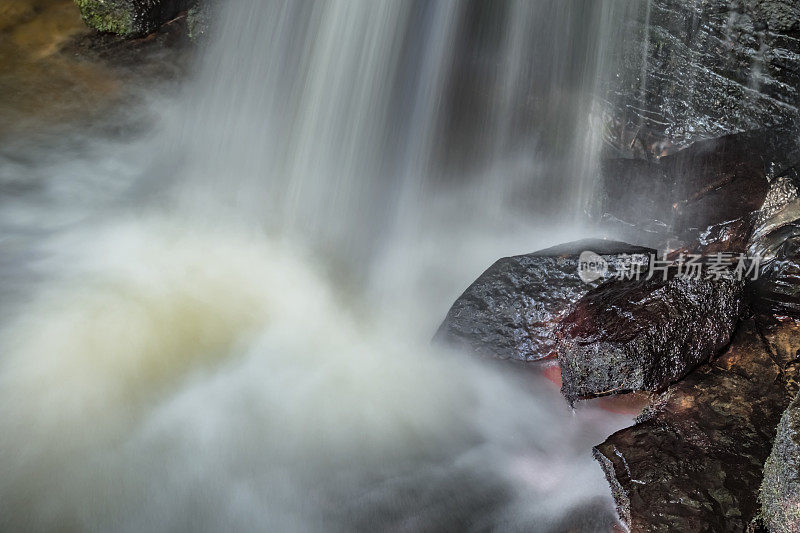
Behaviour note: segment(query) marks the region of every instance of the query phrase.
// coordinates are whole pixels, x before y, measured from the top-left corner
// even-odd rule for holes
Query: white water
[[[474,133],[479,151],[469,173],[453,180],[444,145],[455,136],[450,115],[479,111],[452,107],[453,82],[464,83],[466,3],[352,0],[305,2],[241,0],[227,5],[196,81],[178,105],[156,101],[151,105],[165,116],[146,139],[118,148],[90,139],[85,147],[24,169],[5,165],[6,173],[47,176],[43,187],[0,207],[4,237],[3,293],[8,295],[0,341],[0,529],[129,531],[564,530],[567,522],[584,531],[606,529],[612,520],[608,489],[588,450],[627,420],[589,407],[571,414],[553,386],[537,376],[467,358],[430,345],[429,336],[458,292],[498,256],[529,251],[576,235],[573,210],[580,208],[597,135],[589,128],[574,136],[593,108],[590,94],[601,60],[564,74],[564,65],[596,54],[602,31],[573,50],[560,35],[558,51],[539,50],[547,42],[528,35],[545,24],[572,30],[607,20],[608,9],[586,9],[587,3],[513,2],[496,27],[502,63],[475,92],[487,96],[487,132]],[[533,97],[550,104],[563,88],[576,119],[549,132],[521,128],[514,115]],[[547,227],[532,208],[538,194],[562,205],[564,213]],[[552,162],[542,145],[558,153],[579,155]],[[525,91],[534,79],[546,88]]]

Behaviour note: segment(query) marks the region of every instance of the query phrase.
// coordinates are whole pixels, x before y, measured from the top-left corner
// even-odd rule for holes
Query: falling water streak
[[[639,106],[643,109],[647,109],[647,101],[646,103],[647,94],[648,58],[650,57],[650,21],[652,0],[646,0],[645,15],[645,21],[643,27],[643,33],[644,37],[642,47],[640,77]],[[640,114],[639,129],[642,130],[644,123],[644,114]]]
[[[145,169],[154,144],[162,147],[159,162],[177,159],[147,184],[160,183],[150,197],[162,196],[163,182],[173,184],[167,201],[135,203],[128,218],[116,212],[78,223],[46,243],[40,287],[0,333],[0,444],[6,475],[0,478],[0,529],[218,530],[245,531],[263,528],[285,531],[466,528],[520,530],[571,529],[577,516],[587,529],[607,527],[612,513],[607,488],[588,446],[628,421],[589,409],[572,419],[557,391],[536,376],[517,376],[430,345],[426,330],[407,326],[430,308],[450,301],[472,273],[508,251],[528,251],[562,235],[528,223],[530,195],[572,211],[582,193],[598,137],[583,121],[596,105],[591,94],[606,59],[598,49],[615,20],[591,1],[514,2],[499,31],[508,37],[499,52],[510,54],[492,79],[486,102],[490,140],[480,130],[475,169],[456,183],[447,183],[441,151],[449,138],[447,101],[466,10],[479,3],[347,0],[320,2],[242,0],[224,5],[196,83],[176,112],[168,110],[154,140],[133,158]],[[358,273],[387,235],[397,271],[377,269],[371,281],[409,293],[382,308],[357,305],[369,286],[349,293],[326,275],[330,249],[348,259],[347,268]],[[407,251],[434,250],[435,267],[450,278],[443,298],[404,284],[401,273],[430,278],[429,266]],[[555,164],[557,179],[537,174],[539,159],[550,155],[544,138],[554,123],[557,152],[581,151]],[[544,123],[521,129],[514,110],[537,96]],[[505,161],[520,147],[534,167],[507,174]],[[540,39],[525,31],[534,23],[555,28]],[[482,94],[484,80],[460,80]],[[592,28],[599,19],[602,27],[587,36],[575,29]],[[520,236],[508,229],[522,216]]]
[[[488,77],[453,77],[452,64],[464,55],[456,41],[465,31],[465,13],[478,6],[460,2],[334,1],[321,3],[243,0],[233,9],[224,9],[218,26],[219,42],[212,49],[178,135],[166,147],[173,152],[188,149],[185,179],[179,181],[176,195],[185,206],[227,205],[234,216],[304,240],[359,263],[371,257],[399,234],[413,240],[434,213],[440,195],[459,194],[470,206],[469,224],[501,227],[511,220],[535,219],[543,208],[552,222],[573,225],[580,219],[594,181],[600,129],[595,94],[608,59],[602,53],[608,40],[621,38],[612,31],[615,21],[606,13],[619,11],[619,2],[511,1],[498,5],[502,27],[488,29],[499,35],[497,60]],[[473,167],[457,171],[462,178],[443,189],[443,177],[451,173],[443,157],[455,134],[474,137]],[[484,99],[463,110],[444,104],[455,82]],[[476,117],[472,132],[453,131],[448,125],[454,112]],[[237,175],[235,187],[216,178],[234,169]]]
[[[426,204],[426,177],[433,167],[438,145],[436,137],[440,127],[445,85],[451,71],[455,49],[454,42],[462,10],[458,0],[444,0],[435,4],[433,17],[426,17],[425,21],[429,26],[422,41],[425,47],[419,77],[411,101],[410,128],[404,152],[400,162],[399,184],[397,194],[397,212],[394,223],[387,237],[388,243],[407,240],[420,231],[418,214],[421,206]]]
[[[599,162],[604,146],[604,118],[608,104],[605,99],[605,92],[609,76],[614,76],[617,69],[616,63],[619,59],[620,48],[627,37],[625,27],[626,21],[635,20],[641,3],[624,0],[609,0],[601,3],[592,4],[597,10],[596,34],[590,43],[590,60],[586,68],[592,69],[583,92],[586,96],[582,103],[581,112],[577,115],[582,118],[575,133],[574,141],[570,148],[569,174],[574,176],[574,201],[573,219],[582,222],[587,214],[592,213],[596,190]]]
[[[500,48],[499,71],[498,79],[494,81],[494,88],[490,115],[487,126],[489,147],[487,151],[489,165],[495,165],[515,156],[508,153],[515,132],[514,128],[519,112],[520,105],[524,105],[527,94],[527,88],[525,82],[530,77],[530,51],[534,49],[532,24],[539,12],[531,3],[524,0],[512,0],[506,16],[509,21],[504,25],[508,28],[503,33],[502,44]],[[508,202],[507,196],[510,191],[490,179],[483,179],[479,184],[478,193],[485,203],[487,211],[487,218],[496,220],[501,217]],[[489,173],[509,172],[506,168],[489,168]],[[530,143],[526,143],[529,150],[534,151]]]

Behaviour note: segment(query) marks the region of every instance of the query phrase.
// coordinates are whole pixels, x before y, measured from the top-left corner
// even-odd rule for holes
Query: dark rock
[[[791,222],[776,229],[759,240],[753,249],[755,254],[761,256],[762,266],[759,278],[748,286],[748,293],[753,309],[759,313],[766,315],[791,316],[800,317],[800,222]]]
[[[494,357],[528,361],[548,357],[555,349],[554,326],[570,306],[590,290],[619,272],[628,255],[645,254],[647,260],[653,250],[614,241],[590,239],[577,241],[529,254],[500,259],[488,269],[456,300],[434,338],[464,347],[473,352]],[[599,255],[608,264],[608,270],[596,280],[586,284],[578,275],[578,261],[580,253],[589,250]]]
[[[636,241],[659,247],[687,246],[698,252],[715,244],[714,251],[744,251],[754,226],[771,216],[797,195],[800,184],[796,169],[800,167],[800,123],[793,121],[779,127],[757,130],[694,143],[690,147],[656,161],[618,159],[606,161],[603,166],[598,207],[601,219],[614,222],[613,229],[626,228],[624,236],[637,231],[642,238]]]
[[[794,169],[791,176],[780,176],[771,186],[761,210],[759,211],[753,236],[754,241],[782,226],[800,218],[800,204],[798,200],[800,196],[800,175],[795,176]]]
[[[115,34],[91,32],[67,43],[64,47],[62,53],[79,59],[102,64],[111,70],[128,85],[133,86],[144,81],[149,84],[154,80],[182,80],[189,74],[197,48],[188,38],[187,19],[186,15],[180,15],[161,26],[147,37],[131,39],[121,37]]]
[[[775,141],[773,132],[760,131],[729,136],[695,143],[691,147],[659,160],[673,181],[675,214],[674,227],[679,232],[695,229],[701,230],[715,224],[742,218],[761,208],[769,189],[767,174],[769,165],[784,154],[770,154],[769,146]]]
[[[740,315],[743,282],[734,276],[717,279],[679,275],[676,268],[669,268],[665,281],[663,272],[658,272],[650,279],[610,281],[587,293],[561,321],[557,329],[558,343],[558,358],[561,369],[563,395],[572,403],[577,399],[630,391],[658,390],[681,378],[728,344]]]
[[[112,33],[127,37],[141,36],[150,33],[193,5],[195,0],[76,0],[82,16],[87,25],[98,31]]]
[[[764,476],[761,487],[762,520],[771,533],[795,533],[800,530],[800,395],[792,401],[781,417],[772,451],[764,466]]]
[[[666,240],[675,233],[672,227],[674,216],[676,196],[674,189],[674,178],[668,174],[667,169],[657,162],[637,159],[612,159],[603,161],[601,171],[600,193],[597,201],[603,224],[635,242],[642,242],[648,245],[661,248]]]
[[[774,181],[764,206],[760,212],[749,248],[750,255],[760,257],[762,266],[759,279],[749,285],[748,292],[752,307],[760,314],[786,316],[800,316],[800,200],[797,195],[800,188],[800,165],[786,171]]]
[[[607,137],[619,150],[634,156],[659,155],[697,140],[774,125],[799,116],[800,96],[800,35],[797,3],[792,0],[653,0],[630,4],[631,8],[619,31],[627,36],[612,53],[618,69],[607,78],[610,106]]]
[[[781,413],[791,400],[797,369],[793,361],[800,344],[800,326],[794,323],[759,326],[749,319],[740,327],[732,344],[723,356],[701,367],[662,394],[632,427],[619,431],[595,448],[594,455],[601,464],[609,481],[621,520],[633,531],[745,531],[759,511],[757,494],[762,475],[762,466],[767,457]]]
[[[747,8],[753,15],[755,20],[763,24],[765,28],[774,32],[778,32],[783,33],[800,30],[800,7],[795,0],[749,0],[746,4]]]
[[[675,257],[681,254],[699,254],[707,256],[719,253],[744,253],[748,248],[753,228],[755,215],[750,214],[740,218],[712,225],[698,234],[694,231],[688,231],[677,238],[678,242],[688,243],[671,253],[669,257]]]

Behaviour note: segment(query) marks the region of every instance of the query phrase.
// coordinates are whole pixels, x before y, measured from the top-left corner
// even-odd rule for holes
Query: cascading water
[[[430,334],[458,291],[497,256],[532,250],[574,233],[575,213],[582,209],[598,136],[590,121],[617,3],[559,0],[495,2],[332,0],[325,2],[242,0],[223,6],[197,79],[179,104],[154,103],[165,115],[148,138],[101,162],[89,160],[78,174],[108,175],[109,168],[130,176],[130,186],[76,206],[45,193],[28,200],[24,217],[4,206],[0,221],[14,221],[18,243],[43,219],[49,221],[47,245],[36,249],[36,282],[28,282],[0,332],[0,449],[0,529],[157,531],[520,530],[599,530],[612,524],[610,498],[588,448],[627,420],[587,406],[571,415],[554,388],[537,376],[480,362],[429,345]]]
[[[603,43],[618,5],[586,1],[515,1],[495,3],[341,0],[320,2],[245,1],[223,10],[217,27],[218,38],[205,57],[200,78],[187,103],[169,152],[188,150],[177,195],[184,204],[219,213],[222,203],[239,217],[265,225],[273,230],[342,247],[343,254],[372,249],[391,231],[408,227],[455,187],[441,187],[443,180],[455,185],[474,206],[469,218],[480,218],[475,226],[509,219],[509,209],[529,220],[544,214],[562,224],[582,208],[591,174],[583,165],[596,149],[595,127],[587,123],[593,111],[595,86],[603,63]]]

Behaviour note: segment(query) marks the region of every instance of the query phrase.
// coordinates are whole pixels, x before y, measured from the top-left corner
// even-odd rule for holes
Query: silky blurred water
[[[5,145],[0,162],[0,198],[2,322],[0,343],[0,523],[3,530],[226,531],[574,531],[607,531],[614,522],[609,492],[589,448],[631,420],[587,405],[571,412],[552,383],[525,368],[480,361],[430,344],[431,335],[456,296],[495,259],[587,235],[580,218],[591,191],[599,140],[597,88],[621,3],[584,1],[488,2],[330,0],[324,2],[243,0],[224,4],[214,19],[212,38],[202,46],[195,75],[176,96],[150,91],[114,119],[148,126],[107,140],[103,128],[48,124]]]

